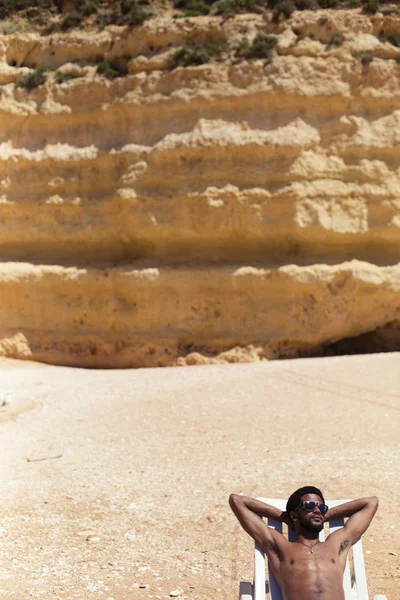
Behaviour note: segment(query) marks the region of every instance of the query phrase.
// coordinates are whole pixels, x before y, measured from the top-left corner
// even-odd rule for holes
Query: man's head
[[[318,504],[325,504],[324,498],[322,492],[317,488],[313,486],[305,486],[295,491],[288,499],[286,507],[286,511],[292,522],[296,533],[303,531],[311,533],[317,533],[323,529],[324,519],[324,512],[319,509]]]

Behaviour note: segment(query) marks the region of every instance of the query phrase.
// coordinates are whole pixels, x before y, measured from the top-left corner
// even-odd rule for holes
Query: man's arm
[[[353,544],[360,538],[367,529],[371,522],[377,510],[379,502],[377,496],[357,499],[329,509],[325,517],[326,521],[338,518],[348,518],[348,519],[343,529],[336,532]]]
[[[262,519],[262,517],[275,519],[281,521],[286,520],[286,513],[274,507],[253,498],[236,494],[231,494],[229,498],[229,504],[244,530],[253,538],[258,546],[265,550],[276,546],[272,531]]]

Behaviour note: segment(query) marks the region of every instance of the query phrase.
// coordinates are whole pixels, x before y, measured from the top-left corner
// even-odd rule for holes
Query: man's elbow
[[[233,511],[236,507],[237,507],[241,500],[241,496],[238,494],[231,493],[229,497],[229,504]]]
[[[373,517],[376,513],[378,509],[379,504],[379,500],[377,496],[372,496],[368,498],[367,497],[366,508],[370,513]]]
[[[231,507],[235,504],[236,500],[237,494],[231,493],[229,497],[229,504]]]

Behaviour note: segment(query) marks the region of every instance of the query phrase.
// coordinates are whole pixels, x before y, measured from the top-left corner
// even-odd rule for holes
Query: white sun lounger
[[[263,551],[255,544],[254,583],[248,582],[240,582],[239,600],[266,600],[266,594],[269,594],[269,600],[282,600],[281,592],[270,570],[268,568],[268,580],[266,583],[265,555]],[[360,538],[352,547],[352,549],[349,553],[343,578],[343,583],[345,594],[345,600],[369,600],[362,547],[362,543]],[[259,498],[259,500],[283,510],[286,508],[286,500],[263,498]],[[329,533],[335,531],[345,524],[343,519],[329,521]],[[268,518],[268,526],[282,533],[282,523]],[[327,501],[328,506],[332,507],[348,501],[346,500],[332,501]],[[386,596],[382,595],[375,595],[373,600],[387,600]],[[325,533],[323,529],[319,536],[320,541],[325,541]],[[289,529],[289,540],[294,539],[294,533]]]

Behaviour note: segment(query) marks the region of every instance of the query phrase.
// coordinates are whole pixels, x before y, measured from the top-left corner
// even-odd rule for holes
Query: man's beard
[[[318,523],[312,523],[312,521],[309,525],[309,530],[314,531],[312,532],[317,532],[319,533],[324,527],[324,522],[322,521]]]
[[[303,529],[304,529],[313,533],[319,533],[324,527],[324,522],[325,521],[321,520],[318,522],[314,521],[314,523],[312,520],[306,521],[303,519],[301,519],[300,523]]]

